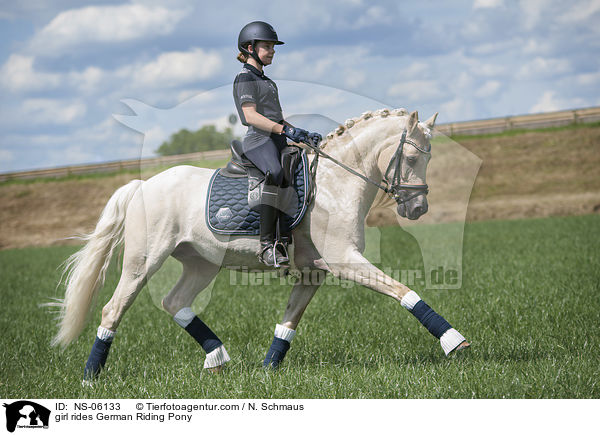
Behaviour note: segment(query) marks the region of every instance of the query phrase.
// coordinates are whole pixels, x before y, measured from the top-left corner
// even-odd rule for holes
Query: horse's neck
[[[321,157],[316,182],[320,193],[318,200],[331,213],[338,216],[346,216],[353,219],[353,226],[361,228],[379,189],[372,184],[349,172],[328,159]],[[348,132],[328,144],[323,150],[339,161],[376,182],[381,182],[381,172],[378,166],[378,162],[380,154],[385,145],[388,134],[381,121],[378,123],[374,122],[360,129]]]

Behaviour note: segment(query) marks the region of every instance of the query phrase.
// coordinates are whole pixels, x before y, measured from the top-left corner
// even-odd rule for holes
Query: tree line
[[[227,149],[233,139],[239,139],[234,135],[231,127],[227,127],[222,131],[218,131],[214,125],[206,125],[193,132],[187,129],[182,129],[170,136],[169,140],[163,142],[156,152],[162,156],[183,154],[220,149]]]

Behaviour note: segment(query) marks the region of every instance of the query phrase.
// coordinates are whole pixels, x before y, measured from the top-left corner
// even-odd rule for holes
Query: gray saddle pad
[[[223,176],[218,169],[211,178],[208,189],[206,212],[206,222],[209,229],[215,233],[233,235],[259,235],[260,228],[259,223],[260,217],[258,211],[251,209],[248,204],[248,177],[232,178]],[[282,208],[287,211],[291,210],[291,214],[282,214],[286,226],[292,229],[298,225],[302,219],[308,206],[307,201],[309,183],[308,166],[308,160],[305,152],[302,152],[302,157],[296,169],[294,185],[285,189],[286,197],[291,201],[297,200],[297,204],[289,204]]]

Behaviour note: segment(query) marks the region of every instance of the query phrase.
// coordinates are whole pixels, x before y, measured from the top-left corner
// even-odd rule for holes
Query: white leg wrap
[[[183,328],[186,328],[192,321],[196,315],[190,307],[185,307],[180,310],[176,313],[174,317],[174,321]]]
[[[274,336],[281,339],[285,340],[291,343],[291,342],[295,336],[296,332],[296,331],[288,328],[280,324],[277,324],[275,330]]]
[[[440,343],[446,355],[446,356],[460,344],[466,339],[457,331],[453,328],[451,328],[442,335],[440,339]]]
[[[417,293],[411,290],[401,299],[401,306],[402,306],[411,312],[414,307],[421,299],[417,294]]]
[[[116,333],[115,331],[112,331],[101,326],[99,326],[97,332],[97,337],[102,340],[106,342],[112,342]]]
[[[223,365],[231,360],[223,344],[221,346],[212,351],[206,355],[206,358],[204,364],[204,368],[212,368],[217,367]]]

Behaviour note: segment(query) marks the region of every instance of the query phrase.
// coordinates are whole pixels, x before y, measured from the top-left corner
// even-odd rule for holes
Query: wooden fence
[[[501,118],[441,124],[435,127],[437,131],[446,135],[468,135],[494,133],[515,129],[526,129],[568,125],[576,123],[587,123],[600,121],[600,107],[561,111],[539,114],[512,116]],[[136,159],[96,164],[77,165],[47,169],[4,173],[0,173],[0,182],[18,179],[47,178],[58,178],[73,175],[107,172],[129,169],[135,170],[146,167],[174,165],[202,160],[214,160],[226,158],[231,152],[227,149],[179,155],[142,159]]]
[[[538,114],[512,116],[501,118],[441,124],[435,127],[437,131],[449,136],[456,135],[468,135],[497,133],[509,130],[518,129],[526,129],[550,127],[561,126],[579,123],[583,123],[596,122],[600,121],[600,107],[579,109]]]

